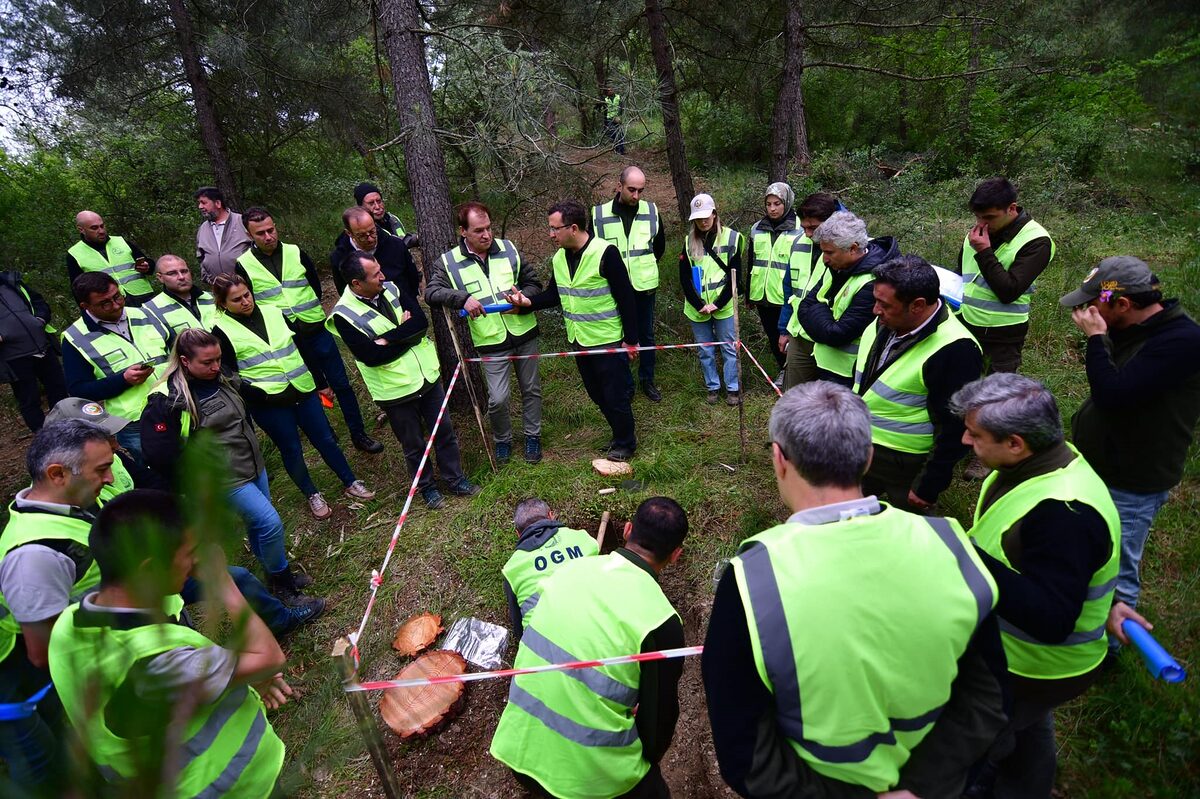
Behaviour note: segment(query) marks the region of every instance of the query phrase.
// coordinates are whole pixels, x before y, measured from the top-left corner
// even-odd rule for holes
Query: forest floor
[[[739,463],[738,411],[723,404],[706,406],[697,358],[689,350],[658,353],[660,405],[635,397],[640,449],[631,466],[646,488],[601,496],[597,491],[620,482],[596,476],[589,463],[608,436],[607,426],[584,392],[570,358],[542,360],[545,461],[532,467],[517,457],[497,474],[491,474],[475,419],[468,413],[453,415],[467,471],[484,491],[472,499],[451,499],[443,511],[429,512],[418,499],[404,528],[362,643],[361,680],[392,678],[405,664],[389,646],[400,623],[417,612],[440,613],[446,627],[460,616],[507,624],[500,570],[516,542],[510,515],[517,502],[534,494],[547,500],[567,524],[594,532],[604,511],[611,512],[610,543],[644,498],[658,494],[675,497],[689,513],[690,529],[681,560],[663,574],[662,588],[684,620],[687,644],[702,644],[711,604],[713,567],[747,537],[786,518],[766,455],[767,421],[776,395],[748,361],[743,361],[747,462]],[[330,599],[326,616],[287,638],[288,678],[300,695],[271,719],[289,749],[284,785],[299,796],[383,796],[356,728],[330,650],[337,639],[356,629],[366,606],[371,570],[379,567],[410,482],[401,449],[380,421],[374,433],[388,448],[378,457],[346,449],[358,476],[379,493],[371,502],[350,504],[313,450],[307,450],[309,468],[336,512],[326,522],[313,521],[269,442],[265,445],[275,502],[287,524],[290,555],[317,580],[311,591]],[[1091,693],[1059,711],[1060,797],[1200,796],[1200,698],[1195,679],[1177,687],[1154,683],[1129,652]],[[1146,204],[1081,213],[1058,207],[1035,213],[1058,240],[1060,258],[1040,281],[1024,371],[1052,386],[1067,418],[1086,394],[1079,337],[1057,308],[1056,298],[1102,256],[1121,252],[1141,253],[1193,309],[1200,307],[1195,215],[1182,231],[1136,223],[1157,214]],[[421,740],[402,741],[379,722],[403,793],[413,797],[517,797],[524,792],[487,750],[507,693],[506,680],[470,684],[462,713],[439,731]],[[1200,466],[1194,450],[1185,479],[1158,520],[1144,566],[1143,607],[1158,625],[1157,633],[1188,666],[1200,657],[1200,610],[1195,599],[1200,565]],[[953,258],[967,226],[957,185],[906,204],[856,188],[847,202],[871,222],[872,233],[897,235],[903,247],[943,264]],[[681,713],[674,743],[661,765],[674,797],[732,797],[717,771],[697,658],[689,658],[680,688]],[[682,235],[664,156],[640,151],[636,156],[647,175],[647,198],[658,204],[669,224],[656,331],[659,343],[691,342],[674,271]],[[10,397],[0,403],[0,487],[10,496],[25,484],[23,452],[28,440]],[[710,187],[724,218],[745,230],[756,216],[758,176],[723,173]],[[551,247],[540,208],[509,221],[505,234],[545,273]],[[612,195],[621,163],[605,156],[583,165],[597,202]],[[943,496],[938,510],[968,524],[978,485],[959,481]],[[565,348],[560,314],[540,314],[543,352]],[[743,337],[765,367],[771,355],[755,317],[743,326]],[[354,374],[369,427],[375,409]],[[328,416],[348,445],[342,416],[336,409]],[[253,567],[248,551],[233,559]],[[514,420],[519,419],[519,397],[514,389]]]

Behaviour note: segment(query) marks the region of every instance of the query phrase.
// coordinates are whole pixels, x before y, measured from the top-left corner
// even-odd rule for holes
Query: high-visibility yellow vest
[[[1109,559],[1092,574],[1083,607],[1071,633],[1064,642],[1053,644],[1042,643],[1001,616],[1001,635],[1011,673],[1034,679],[1061,679],[1086,673],[1101,663],[1107,653],[1106,624],[1116,582],[1120,556],[1120,519],[1107,486],[1072,445],[1076,458],[1064,467],[1029,479],[1012,488],[981,513],[982,501],[999,474],[994,471],[983,483],[970,534],[980,548],[1013,570],[1020,572],[1009,561],[1002,544],[1003,535],[1039,503],[1048,499],[1083,503],[1095,509],[1107,523],[1112,547]]]
[[[324,321],[325,317],[319,298],[308,281],[300,256],[300,249],[295,245],[281,243],[282,257],[281,279],[277,279],[255,256],[253,249],[248,249],[237,259],[237,263],[243,267],[253,286],[253,294],[257,304],[277,307],[290,319],[311,323]]]
[[[110,501],[117,496],[132,490],[136,487],[133,479],[120,457],[114,454],[111,470],[113,475],[113,482],[102,487],[98,497],[98,503],[102,505]]]
[[[167,292],[162,291],[141,307],[154,315],[176,335],[187,329],[199,327],[211,331],[217,314],[215,302],[211,294],[202,291],[197,297],[196,304],[201,318],[196,318],[188,308]]]
[[[751,228],[749,236],[749,250],[752,254],[748,300],[782,306],[787,299],[783,294],[784,273],[792,267],[792,253],[797,238],[804,236],[803,229],[796,228],[780,231],[773,243],[770,230],[763,226],[761,220]],[[796,283],[804,284],[805,280],[793,282],[794,291]]]
[[[502,573],[514,593],[522,614],[523,627],[529,625],[530,613],[539,601],[541,586],[561,565],[586,556],[597,555],[599,551],[597,541],[585,531],[565,527],[561,527],[538,548],[533,550],[516,549],[503,567]]]
[[[932,451],[934,439],[934,423],[928,409],[928,392],[923,373],[924,363],[937,351],[958,340],[968,339],[978,348],[978,343],[953,314],[947,314],[946,319],[928,336],[904,352],[884,370],[864,393],[860,389],[867,360],[882,327],[879,322],[869,326],[861,339],[856,363],[854,391],[861,394],[871,414],[872,443],[901,452],[924,454]]]
[[[386,229],[388,228],[381,228],[387,233],[399,238],[406,236],[406,231],[399,217],[390,212],[385,212],[385,218],[391,222],[394,228],[394,232]]]
[[[616,199],[593,207],[593,225],[595,237],[613,244],[620,251],[635,291],[649,291],[659,286],[659,269],[653,250],[653,242],[658,233],[660,224],[658,211],[655,203],[640,201],[628,235],[626,235],[623,221],[615,212]]]
[[[1033,284],[1013,303],[1003,303],[993,291],[978,266],[976,259],[977,254],[970,245],[969,236],[964,239],[961,260],[961,271],[963,279],[963,295],[960,313],[967,322],[978,327],[990,327],[1012,325],[1028,321],[1033,290]],[[993,249],[994,255],[1006,270],[1010,269],[1019,250],[1030,242],[1040,238],[1051,239],[1051,262],[1057,248],[1043,226],[1030,219],[1011,240]]]
[[[863,287],[874,280],[873,274],[869,273],[851,275],[834,296],[829,296],[832,286],[833,270],[826,268],[822,270],[820,288],[817,298],[822,302],[830,306],[833,318],[837,321],[845,313],[854,297]],[[814,341],[813,353],[817,366],[826,371],[848,378],[853,376],[861,339],[840,346],[834,346]]]
[[[807,235],[803,233],[795,238],[788,265],[792,295],[785,298],[792,312],[786,327],[790,336],[799,336],[811,340],[799,322],[798,311],[801,302],[807,294],[819,281],[824,272],[828,271],[820,257],[814,265],[812,258],[812,252],[815,245]]]
[[[438,263],[449,277],[452,286],[469,294],[483,305],[507,302],[503,295],[514,288],[520,271],[521,259],[515,246],[507,240],[495,239],[498,252],[488,254],[486,271],[472,255],[464,255],[460,247],[456,246],[442,255]],[[503,344],[509,334],[520,337],[537,326],[535,314],[490,313],[469,319],[468,325],[475,347]]]
[[[706,250],[702,258],[697,259],[691,254],[689,237],[684,238],[684,251],[687,255],[692,269],[700,267],[700,280],[699,295],[703,304],[714,303],[726,286],[730,276]],[[741,246],[741,236],[736,230],[722,226],[714,242],[713,252],[728,266],[734,254],[738,252]],[[729,302],[711,314],[703,314],[684,301],[684,313],[691,321],[700,322],[707,321],[711,318],[724,319],[731,317],[734,312],[733,302]]]
[[[103,272],[110,275],[118,283],[123,294],[138,296],[150,295],[154,293],[154,289],[146,277],[135,269],[132,249],[121,236],[110,236],[105,246],[106,254],[102,255],[82,240],[75,243],[69,250],[83,272]]]
[[[416,393],[427,383],[436,381],[441,374],[435,347],[428,338],[421,336],[418,342],[395,360],[378,366],[369,366],[356,359],[355,363],[373,400],[380,402],[402,399]],[[333,319],[340,316],[373,340],[400,326],[363,301],[347,286],[332,311],[325,325],[329,330],[340,337]],[[404,312],[397,287],[391,282],[384,282],[382,296],[391,306],[397,320],[401,319]]]
[[[90,331],[83,316],[64,331],[64,337],[91,365],[97,379],[119,374],[134,365],[149,364],[154,367],[151,376],[139,385],[130,385],[117,396],[104,400],[102,404],[109,413],[135,422],[141,417],[150,388],[162,373],[169,356],[169,331],[157,317],[139,308],[125,308],[125,315],[131,340],[103,327]]]
[[[610,243],[594,235],[580,254],[579,262],[573,277],[567,264],[566,251],[560,248],[552,258],[552,268],[561,302],[568,342],[587,347],[622,342],[623,329],[619,311],[609,283],[600,273],[602,255]]]
[[[516,771],[531,776],[553,796],[575,799],[609,799],[627,792],[643,778],[651,766],[643,754],[634,719],[639,694],[640,666],[635,663],[600,667],[585,671],[518,676],[512,680],[507,703],[491,744],[491,755]],[[637,652],[646,635],[677,615],[653,577],[618,552],[605,556],[587,557],[565,564],[546,580],[532,622],[526,627],[514,663],[516,668]]]
[[[282,311],[272,305],[259,305],[265,324],[268,339],[265,341],[233,315],[226,312],[217,316],[214,327],[224,333],[235,350],[238,372],[243,380],[269,394],[280,394],[290,385],[305,393],[314,391],[316,387],[313,377],[296,347],[293,331],[287,325]]]
[[[110,727],[110,720],[122,713],[136,712],[136,708],[109,708],[111,701],[135,695],[119,691],[139,662],[180,647],[204,648],[215,645],[207,637],[181,624],[156,623],[148,617],[136,627],[127,617],[115,626],[115,614],[86,610],[77,604],[65,610],[53,627],[49,648],[50,672],[64,709],[81,742],[105,779],[118,784],[135,776],[162,772],[163,764],[154,756],[177,757],[175,784],[160,795],[176,797],[240,797],[265,799],[271,795],[283,764],[285,748],[267,720],[263,702],[254,688],[242,685],[231,686],[211,704],[198,704],[182,722],[177,751],[162,752],[161,741],[168,738],[165,718],[162,728],[144,737],[124,738]]]
[[[14,501],[9,506],[9,520],[0,535],[0,562],[11,551],[23,545],[43,541],[70,541],[87,548],[92,523],[90,519],[34,510],[18,510]],[[0,661],[4,660],[13,650],[17,637],[21,632],[20,625],[13,616],[2,594],[0,594]],[[100,582],[100,572],[93,559],[82,573],[78,574],[70,593],[70,601],[75,602]]]
[[[882,512],[819,525],[785,523],[745,540],[731,564],[744,609],[758,676],[775,697],[776,722],[796,754],[819,774],[881,793],[894,787],[911,752],[927,734],[949,698],[958,663],[980,622],[990,613],[998,596],[995,584],[955,520],[922,517],[885,506]]]
[[[621,97],[618,93],[605,98],[605,117],[607,121],[614,121],[619,120],[621,111]]]

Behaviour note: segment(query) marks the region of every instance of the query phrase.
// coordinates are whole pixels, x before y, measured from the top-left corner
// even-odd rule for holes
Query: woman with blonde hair
[[[735,407],[741,400],[737,371],[733,295],[733,279],[741,271],[741,236],[736,230],[721,225],[712,196],[700,193],[690,202],[690,227],[679,261],[679,276],[685,299],[684,310],[691,324],[696,342],[720,341],[727,403]],[[717,373],[715,347],[701,347],[699,354],[709,405],[718,402],[721,383]]]
[[[226,455],[227,499],[245,522],[251,550],[267,574],[269,589],[289,608],[300,623],[316,617],[324,608],[325,600],[301,595],[300,590],[312,582],[307,576],[294,574],[285,552],[284,524],[271,501],[265,462],[241,392],[241,378],[221,375],[221,349],[217,337],[202,328],[183,329],[176,339],[164,374],[150,393],[141,420],[144,456],[149,467],[167,481],[174,482],[180,452],[197,430],[209,430]]]

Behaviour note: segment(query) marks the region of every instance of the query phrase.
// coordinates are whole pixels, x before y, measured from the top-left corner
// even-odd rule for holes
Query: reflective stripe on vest
[[[792,313],[787,326],[790,335],[798,335],[791,332],[793,325],[802,330],[798,323],[797,312],[801,301],[815,282],[813,278],[814,273],[822,271],[813,264],[812,254],[814,243],[801,229],[801,235],[796,236],[789,257],[789,274],[791,293],[785,300],[792,307]],[[818,258],[818,262],[823,268],[823,260]]]
[[[658,264],[653,252],[653,242],[659,230],[659,218],[656,204],[639,200],[638,208],[627,237],[622,219],[615,213],[616,199],[593,207],[593,226],[596,238],[602,239],[616,246],[621,253],[634,289],[640,291],[646,291],[656,288],[659,283]]]
[[[484,305],[507,301],[504,295],[513,289],[520,271],[520,257],[514,245],[505,239],[495,239],[500,252],[488,255],[486,271],[471,255],[463,256],[460,245],[441,255],[440,265],[449,277],[452,286],[467,293]],[[517,314],[492,313],[468,319],[468,325],[474,344],[478,347],[502,344],[509,335],[522,336],[537,326],[536,317],[533,313]]]
[[[502,567],[502,573],[521,608],[523,625],[528,626],[529,620],[525,606],[533,597],[537,596],[544,581],[562,565],[579,558],[599,554],[596,540],[585,531],[564,527],[560,527],[537,548],[530,550],[517,548]],[[536,605],[536,600],[532,600],[529,609]]]
[[[751,228],[749,249],[752,256],[750,274],[749,301],[764,301],[770,304],[782,306],[787,299],[783,295],[784,272],[791,268],[791,255],[796,239],[804,235],[802,229],[790,229],[781,231],[772,243],[771,231],[761,225],[761,220]]]
[[[923,372],[924,363],[936,352],[958,340],[969,340],[978,348],[978,343],[953,314],[948,314],[933,332],[904,352],[882,372],[864,393],[861,388],[865,366],[882,326],[879,322],[869,326],[860,341],[855,372],[855,392],[861,394],[871,414],[872,440],[874,444],[902,452],[924,455],[933,449],[934,424],[928,409],[928,393]]]
[[[83,272],[102,272],[111,276],[119,285],[123,294],[142,296],[153,294],[154,290],[147,278],[135,269],[134,260],[131,248],[121,236],[110,236],[105,246],[106,254],[102,255],[93,248],[81,240],[71,247],[69,251]]]
[[[146,738],[125,738],[116,734],[106,725],[106,707],[140,662],[181,647],[203,648],[212,646],[210,639],[180,624],[151,623],[129,629],[90,625],[81,621],[90,615],[77,606],[69,608],[56,622],[50,645],[50,670],[65,711],[106,780],[118,783],[145,772]],[[211,799],[228,796],[268,797],[282,766],[285,748],[268,723],[260,696],[251,687],[233,686],[211,704],[199,704],[184,721],[179,750],[168,754],[178,757],[176,780],[171,796]],[[165,727],[155,733],[166,735]]]
[[[1002,303],[978,268],[976,256],[968,237],[964,239],[960,266],[963,279],[963,295],[960,313],[967,322],[978,327],[991,327],[1017,324],[1028,321],[1031,301],[1034,288],[1033,284],[1013,303]],[[1029,220],[1013,238],[993,250],[994,255],[1006,271],[1010,269],[1021,248],[1032,241],[1042,238],[1050,239],[1052,262],[1056,249],[1055,244],[1043,227],[1034,220]]]
[[[92,522],[81,518],[46,512],[24,512],[17,510],[15,501],[9,505],[9,520],[0,535],[0,562],[13,550],[23,545],[43,541],[70,541],[87,547]],[[15,646],[16,637],[21,631],[20,625],[12,615],[2,594],[0,596],[0,663],[8,656]],[[82,575],[77,575],[70,592],[70,601],[75,602],[86,592],[98,585],[100,578],[99,569],[94,559]]]
[[[822,525],[786,523],[745,541],[732,564],[749,624],[753,654],[761,679],[774,696],[779,727],[799,756],[821,774],[881,792],[895,785],[901,768],[943,709],[961,657],[980,622],[993,610],[996,586],[956,523],[940,518],[923,518],[884,506],[881,512]],[[921,594],[913,600],[920,605],[888,617],[896,591]],[[824,595],[829,597],[832,618],[805,612]],[[886,571],[861,560],[861,547],[869,547],[875,563],[888,562]],[[905,585],[905,581],[920,578],[920,586]]]
[[[684,251],[692,268],[699,267],[701,271],[701,285],[698,293],[703,304],[715,303],[717,298],[727,285],[729,276],[706,250],[701,259],[697,260],[690,252],[690,236],[684,240]],[[741,246],[741,236],[736,230],[722,226],[715,240],[714,252],[728,267],[733,256]],[[719,319],[727,319],[733,315],[734,309],[732,300],[711,314],[704,314],[694,308],[686,299],[683,305],[685,314],[691,321],[704,322],[712,318]]]
[[[593,236],[579,255],[579,262],[573,277],[567,265],[566,251],[560,248],[552,258],[552,268],[560,297],[568,341],[587,347],[591,347],[620,342],[624,336],[618,308],[607,281],[600,273],[601,258],[610,243],[597,236]]]
[[[399,238],[406,236],[406,231],[399,217],[390,212],[385,212],[385,216],[392,224],[394,228],[394,232],[389,230],[385,227],[381,228],[384,232]]]
[[[202,292],[197,296],[196,303],[201,318],[196,318],[186,306],[164,290],[155,296],[141,307],[144,311],[151,313],[176,335],[187,329],[200,328],[211,331],[216,317],[216,307],[212,296],[207,292]]]
[[[422,336],[418,342],[393,361],[377,366],[368,366],[355,358],[355,363],[372,398],[377,402],[402,399],[416,393],[428,382],[436,381],[441,374],[435,347],[429,339]],[[399,326],[357,297],[347,285],[326,322],[327,329],[339,336],[334,318],[341,317],[371,339],[377,338]],[[390,305],[397,320],[401,319],[404,312],[397,287],[392,282],[384,282],[382,295]]]
[[[228,313],[219,314],[214,325],[226,335],[235,351],[238,371],[243,380],[269,394],[281,394],[289,384],[304,393],[314,391],[316,387],[314,379],[299,353],[293,339],[293,333],[287,325],[282,311],[272,305],[258,305],[264,320],[268,340],[265,341],[252,331],[235,316]]]
[[[838,321],[849,307],[853,299],[862,288],[873,281],[874,277],[872,273],[857,274],[850,276],[831,301],[829,295],[832,286],[833,270],[826,269],[822,271],[821,288],[816,299],[830,307],[833,319]],[[835,346],[814,341],[813,355],[818,367],[826,371],[845,377],[852,377],[862,336],[854,341],[840,346]]]
[[[1110,557],[1091,575],[1085,601],[1071,633],[1061,643],[1043,643],[1001,617],[1000,624],[1009,670],[1015,674],[1035,679],[1060,679],[1084,674],[1097,666],[1103,659],[1107,650],[1105,627],[1116,581],[1120,557],[1120,518],[1107,487],[1076,449],[1068,444],[1077,457],[1064,467],[1029,479],[1013,487],[981,514],[982,499],[994,483],[997,473],[990,474],[983,484],[970,535],[981,549],[1015,571],[1021,571],[1009,561],[1003,546],[1003,535],[1039,503],[1048,499],[1086,504],[1095,509],[1107,523],[1111,544]]]
[[[168,343],[169,331],[157,317],[138,308],[125,308],[125,316],[132,341],[107,328],[89,329],[84,318],[78,319],[64,331],[64,337],[91,365],[96,379],[117,375],[134,365],[149,363],[154,367],[151,375],[141,384],[129,386],[116,396],[100,402],[109,413],[135,422],[141,417],[150,388],[162,374],[169,356]]]
[[[553,795],[583,799],[605,799],[628,792],[651,768],[643,754],[633,712],[639,696],[640,667],[634,663],[583,670],[514,678],[490,749],[493,756],[513,769],[531,776]],[[676,614],[651,574],[628,560],[622,553],[585,557],[565,563],[543,582],[533,619],[524,632],[514,663],[517,669],[552,662],[601,657],[606,653],[637,650],[646,636]]]
[[[298,245],[280,243],[282,254],[281,279],[277,279],[257,258],[252,249],[247,249],[236,261],[243,267],[253,286],[253,294],[257,303],[278,307],[288,318],[310,323],[322,321],[326,318],[319,299],[306,277]]]

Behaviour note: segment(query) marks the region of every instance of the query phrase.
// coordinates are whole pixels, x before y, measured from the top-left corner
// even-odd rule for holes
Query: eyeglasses
[[[573,227],[573,223],[572,225],[564,225],[560,226],[548,225],[549,229],[553,232],[557,232],[563,230]]]

